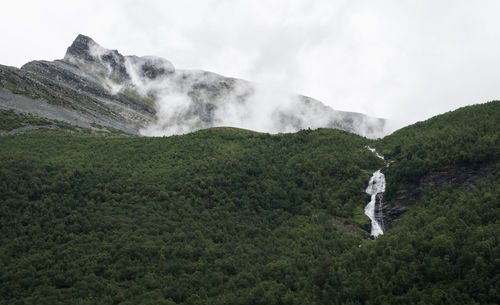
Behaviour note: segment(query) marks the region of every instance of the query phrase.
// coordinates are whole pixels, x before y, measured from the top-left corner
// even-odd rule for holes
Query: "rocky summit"
[[[72,124],[97,130],[117,129],[130,134],[153,136],[181,134],[205,128],[220,126],[230,126],[271,133],[292,132],[309,128],[335,128],[373,138],[384,136],[386,120],[371,117],[358,113],[337,111],[312,98],[282,91],[278,89],[204,71],[174,69],[174,65],[166,59],[153,56],[124,56],[116,50],[105,49],[88,36],[78,35],[67,51],[63,59],[52,61],[31,61],[19,69],[0,65],[0,108],[35,114],[39,116],[68,122]]]

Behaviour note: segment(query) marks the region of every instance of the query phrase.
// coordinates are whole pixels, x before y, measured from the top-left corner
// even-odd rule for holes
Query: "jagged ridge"
[[[29,62],[19,69],[0,66],[0,83],[3,88],[30,98],[40,98],[53,105],[74,111],[74,124],[87,125],[93,122],[125,131],[132,134],[155,135],[181,134],[199,129],[217,126],[231,126],[274,133],[296,131],[301,129],[325,127],[340,129],[370,137],[378,137],[384,134],[385,120],[372,118],[358,113],[336,111],[318,101],[308,97],[275,91],[243,80],[225,77],[214,73],[202,71],[178,70],[167,59],[151,56],[124,56],[117,51],[104,48],[87,36],[78,35],[71,45],[62,60]],[[17,106],[17,100],[2,90],[0,96],[5,108],[12,108],[23,111],[28,108],[33,112],[43,116],[44,112],[35,107]]]

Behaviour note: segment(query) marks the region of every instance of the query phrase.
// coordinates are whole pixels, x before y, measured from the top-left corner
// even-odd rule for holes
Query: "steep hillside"
[[[500,248],[499,244],[500,218],[500,100],[484,104],[465,107],[404,128],[373,144],[388,157],[390,165],[382,170],[387,178],[386,204],[384,211],[393,228],[373,243],[366,244],[363,248],[351,250],[329,261],[321,283],[326,288],[319,294],[323,304],[498,304],[500,279]]]
[[[72,133],[80,133],[100,135],[121,135],[126,136],[127,134],[120,130],[109,127],[102,126],[94,123],[90,124],[88,128],[84,128],[78,125],[70,124],[65,121],[48,119],[48,118],[32,115],[28,113],[16,112],[12,110],[0,110],[0,136],[7,135],[12,135],[25,133],[33,130],[44,129],[55,129],[68,131]]]
[[[28,112],[52,119],[59,119],[87,128],[93,123],[122,130],[127,133],[154,136],[181,134],[205,128],[220,126],[231,126],[271,133],[292,132],[309,128],[335,128],[374,138],[386,135],[385,120],[372,118],[362,114],[335,110],[312,98],[284,92],[274,88],[203,71],[178,70],[166,59],[150,56],[124,56],[116,50],[105,49],[87,36],[79,35],[67,50],[64,59],[52,61],[33,61],[26,64],[20,69],[0,65],[0,108]]]
[[[317,294],[321,304],[498,304],[499,299],[500,269],[500,245],[499,241],[500,225],[500,173],[498,160],[495,167],[486,180],[468,192],[464,192],[460,186],[427,187],[423,196],[410,209],[393,228],[371,243],[364,243],[362,248],[347,251],[341,255],[327,261],[322,269],[322,276],[317,284],[324,288]]]
[[[86,129],[51,120],[4,111],[0,113],[0,204],[0,304],[390,304],[497,304],[500,279],[500,232],[499,101],[463,108],[405,128],[383,139],[375,141],[339,130],[320,129],[273,135],[232,128],[211,128],[180,136],[157,138],[121,136],[114,130],[95,125]],[[393,213],[391,229],[373,241],[363,229],[369,222],[362,209],[369,199],[365,191],[371,173],[381,167],[387,179],[387,200],[383,210]],[[389,166],[366,148],[369,143],[387,156]],[[38,126],[42,128],[21,130],[29,126]]]
[[[404,128],[378,141],[375,145],[394,165],[384,170],[388,177],[388,188],[386,195],[391,197],[397,189],[410,182],[414,182],[431,171],[447,166],[461,166],[477,167],[486,162],[491,162],[500,159],[500,101],[494,101],[484,104],[465,107],[459,109]]]
[[[275,136],[228,128],[216,128],[185,135],[166,138],[120,137],[100,137],[42,129],[20,134],[0,137],[0,260],[1,304],[27,303],[48,304],[123,304],[140,303],[163,304],[214,304],[271,303],[280,299],[285,303],[309,304],[314,286],[315,270],[325,258],[336,256],[367,238],[369,233],[359,230],[358,225],[366,221],[361,209],[367,199],[364,191],[370,172],[381,166],[383,162],[365,148],[367,139],[341,131],[323,129]]]

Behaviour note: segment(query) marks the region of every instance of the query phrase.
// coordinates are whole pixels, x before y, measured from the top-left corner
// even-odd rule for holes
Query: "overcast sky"
[[[66,49],[79,33],[87,35],[106,48],[117,49],[124,55],[156,55],[169,59],[177,68],[205,70],[262,83],[271,83],[320,100],[336,109],[360,112],[404,122],[413,122],[466,105],[500,99],[500,1],[418,0],[414,1],[394,0],[390,1],[282,0],[202,0],[198,1],[180,0],[33,1],[18,0],[2,2],[0,64],[19,67],[30,60],[41,59],[51,60],[63,57]]]

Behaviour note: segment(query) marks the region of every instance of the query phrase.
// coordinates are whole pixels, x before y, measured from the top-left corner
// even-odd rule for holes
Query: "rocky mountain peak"
[[[68,60],[71,59],[78,59],[90,62],[94,62],[98,59],[102,59],[110,61],[113,59],[118,62],[122,62],[125,57],[116,50],[110,50],[103,47],[97,43],[91,38],[85,35],[79,34],[68,49],[65,55],[64,59]]]
[[[59,105],[63,104],[76,111],[73,118],[81,119],[83,126],[91,122],[119,129],[131,133],[153,136],[160,136],[185,133],[204,128],[219,126],[230,126],[271,133],[290,132],[310,128],[337,128],[372,138],[379,137],[385,133],[385,120],[374,118],[361,114],[335,110],[312,98],[281,91],[268,86],[255,84],[244,80],[231,78],[205,71],[176,69],[168,60],[154,56],[124,56],[117,51],[102,47],[91,38],[80,33],[68,48],[64,59],[51,62],[45,61],[33,61],[20,68],[31,78],[37,80],[32,85],[29,96],[40,97]],[[41,85],[44,89],[43,94],[39,94]],[[0,86],[2,83],[2,76],[0,72]]]
[[[67,50],[64,60],[77,65],[81,68],[92,74],[98,74],[117,83],[121,83],[130,79],[130,73],[136,73],[140,76],[150,79],[155,79],[158,77],[167,75],[175,72],[174,66],[167,60],[160,57],[150,56],[145,56],[141,57],[135,56],[124,56],[116,50],[106,49],[87,36],[79,34]]]
[[[90,54],[90,50],[91,46],[98,45],[93,39],[85,35],[79,34],[67,50],[64,58],[66,59],[75,58],[79,58],[83,59],[87,61],[93,61],[94,59],[92,55]]]
[[[117,83],[130,79],[125,66],[125,57],[116,50],[110,50],[103,47],[98,44],[91,38],[85,35],[79,34],[68,49],[65,55],[64,60],[77,65],[91,74],[97,74],[110,79]]]

